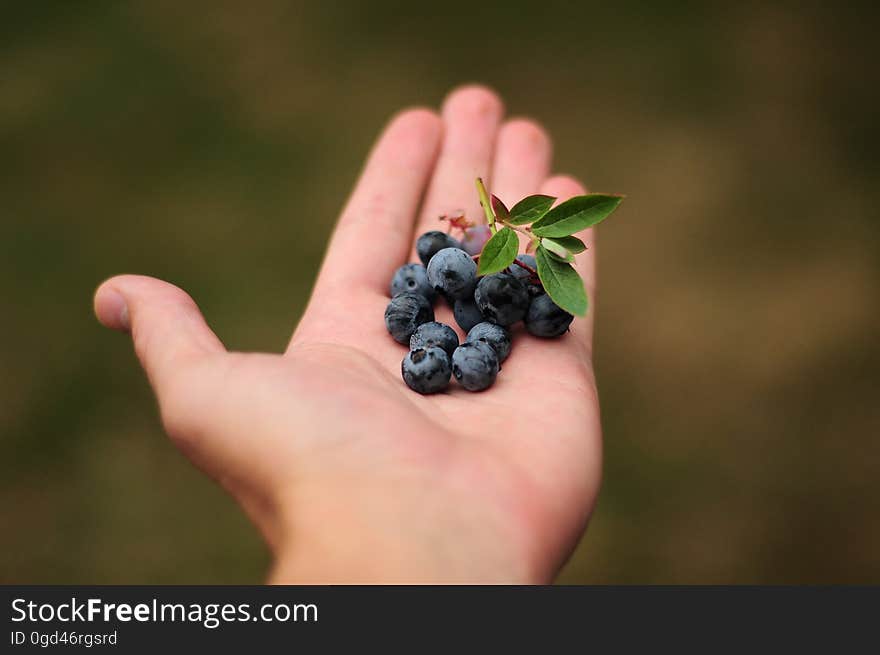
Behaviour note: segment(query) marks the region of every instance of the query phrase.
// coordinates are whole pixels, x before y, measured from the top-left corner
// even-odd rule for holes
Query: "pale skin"
[[[400,365],[406,350],[388,336],[382,320],[393,270],[407,261],[418,261],[413,250],[414,237],[429,229],[444,229],[437,216],[463,210],[474,219],[482,216],[473,180],[478,176],[509,206],[526,195],[544,193],[563,199],[586,192],[579,182],[568,176],[550,176],[551,143],[543,128],[529,119],[504,120],[501,100],[485,87],[469,86],[452,91],[439,112],[416,108],[395,115],[379,138],[340,217],[307,308],[284,354],[230,353],[210,329],[193,300],[181,289],[154,278],[124,274],[105,281],[95,293],[95,312],[103,325],[131,333],[136,351],[158,399],[163,424],[175,446],[234,497],[263,534],[274,556],[270,583],[545,583],[552,580],[582,535],[597,496],[601,474],[601,434],[598,402],[591,359],[594,304],[563,338],[543,341],[515,328],[513,350],[493,388],[475,395],[452,384],[446,393],[424,397],[409,390],[401,380]],[[579,235],[590,246],[576,261],[592,302],[595,298],[595,246],[591,230]],[[439,301],[436,320],[455,326],[450,310]]]

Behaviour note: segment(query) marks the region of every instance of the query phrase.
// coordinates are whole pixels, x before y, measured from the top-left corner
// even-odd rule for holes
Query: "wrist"
[[[505,533],[507,522],[477,513],[473,504],[464,499],[450,512],[446,495],[442,507],[436,503],[433,494],[427,493],[422,497],[389,498],[387,484],[376,490],[368,484],[358,484],[345,494],[298,490],[284,503],[284,519],[269,581],[273,584],[452,584],[456,583],[529,584],[546,582],[548,575],[539,572],[526,551],[517,547],[521,540]]]

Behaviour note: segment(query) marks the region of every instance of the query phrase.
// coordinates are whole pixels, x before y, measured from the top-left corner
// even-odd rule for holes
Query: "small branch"
[[[486,219],[486,223],[489,227],[492,234],[496,234],[495,218],[487,192],[482,179],[478,177],[476,180],[476,184],[482,208],[483,208]]]
[[[519,226],[514,225],[506,221],[502,223],[505,227],[507,227],[526,236],[531,240],[535,240],[537,238],[531,232],[529,228],[523,228]]]
[[[526,270],[535,278],[539,279],[537,271],[532,267],[517,259],[514,259],[513,264],[514,264]],[[481,253],[476,254],[471,256],[474,261],[478,261]]]
[[[537,277],[538,275],[537,271],[530,266],[526,264],[518,259],[514,259],[513,263],[526,270],[532,275]]]

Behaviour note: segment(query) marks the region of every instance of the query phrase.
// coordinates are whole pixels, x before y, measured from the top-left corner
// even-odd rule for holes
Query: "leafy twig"
[[[539,279],[545,291],[559,307],[573,314],[584,316],[588,306],[584,283],[577,271],[571,265],[574,255],[588,248],[575,234],[606,219],[622,202],[623,196],[596,193],[573,197],[553,207],[554,198],[542,195],[530,196],[521,200],[509,210],[500,199],[489,195],[481,179],[477,177],[476,184],[480,199],[492,236],[483,248],[484,258],[475,257],[479,262],[478,274],[487,275],[504,270],[512,265],[518,265]],[[516,259],[519,245],[516,232],[529,238],[529,250],[535,249],[537,270]]]

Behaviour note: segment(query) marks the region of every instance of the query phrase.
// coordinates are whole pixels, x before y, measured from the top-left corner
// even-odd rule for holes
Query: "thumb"
[[[252,489],[242,492],[227,484],[229,480],[244,476],[241,472],[242,460],[230,449],[225,449],[214,437],[206,438],[206,429],[218,412],[217,383],[222,377],[222,368],[216,364],[227,361],[225,348],[208,326],[195,303],[187,293],[175,286],[154,278],[132,275],[113,277],[101,284],[95,293],[94,306],[98,320],[106,327],[131,333],[136,353],[156,394],[165,430],[175,443],[193,463],[229,489],[261,529],[270,545],[278,543],[278,534],[268,512],[266,501]]]
[[[163,417],[167,420],[169,407],[181,405],[176,388],[182,391],[180,384],[190,370],[213,355],[226,352],[223,345],[207,325],[196,304],[187,293],[175,286],[154,278],[134,275],[122,275],[110,279],[101,284],[95,293],[94,306],[98,320],[106,327],[131,332],[136,353],[158,398]]]

